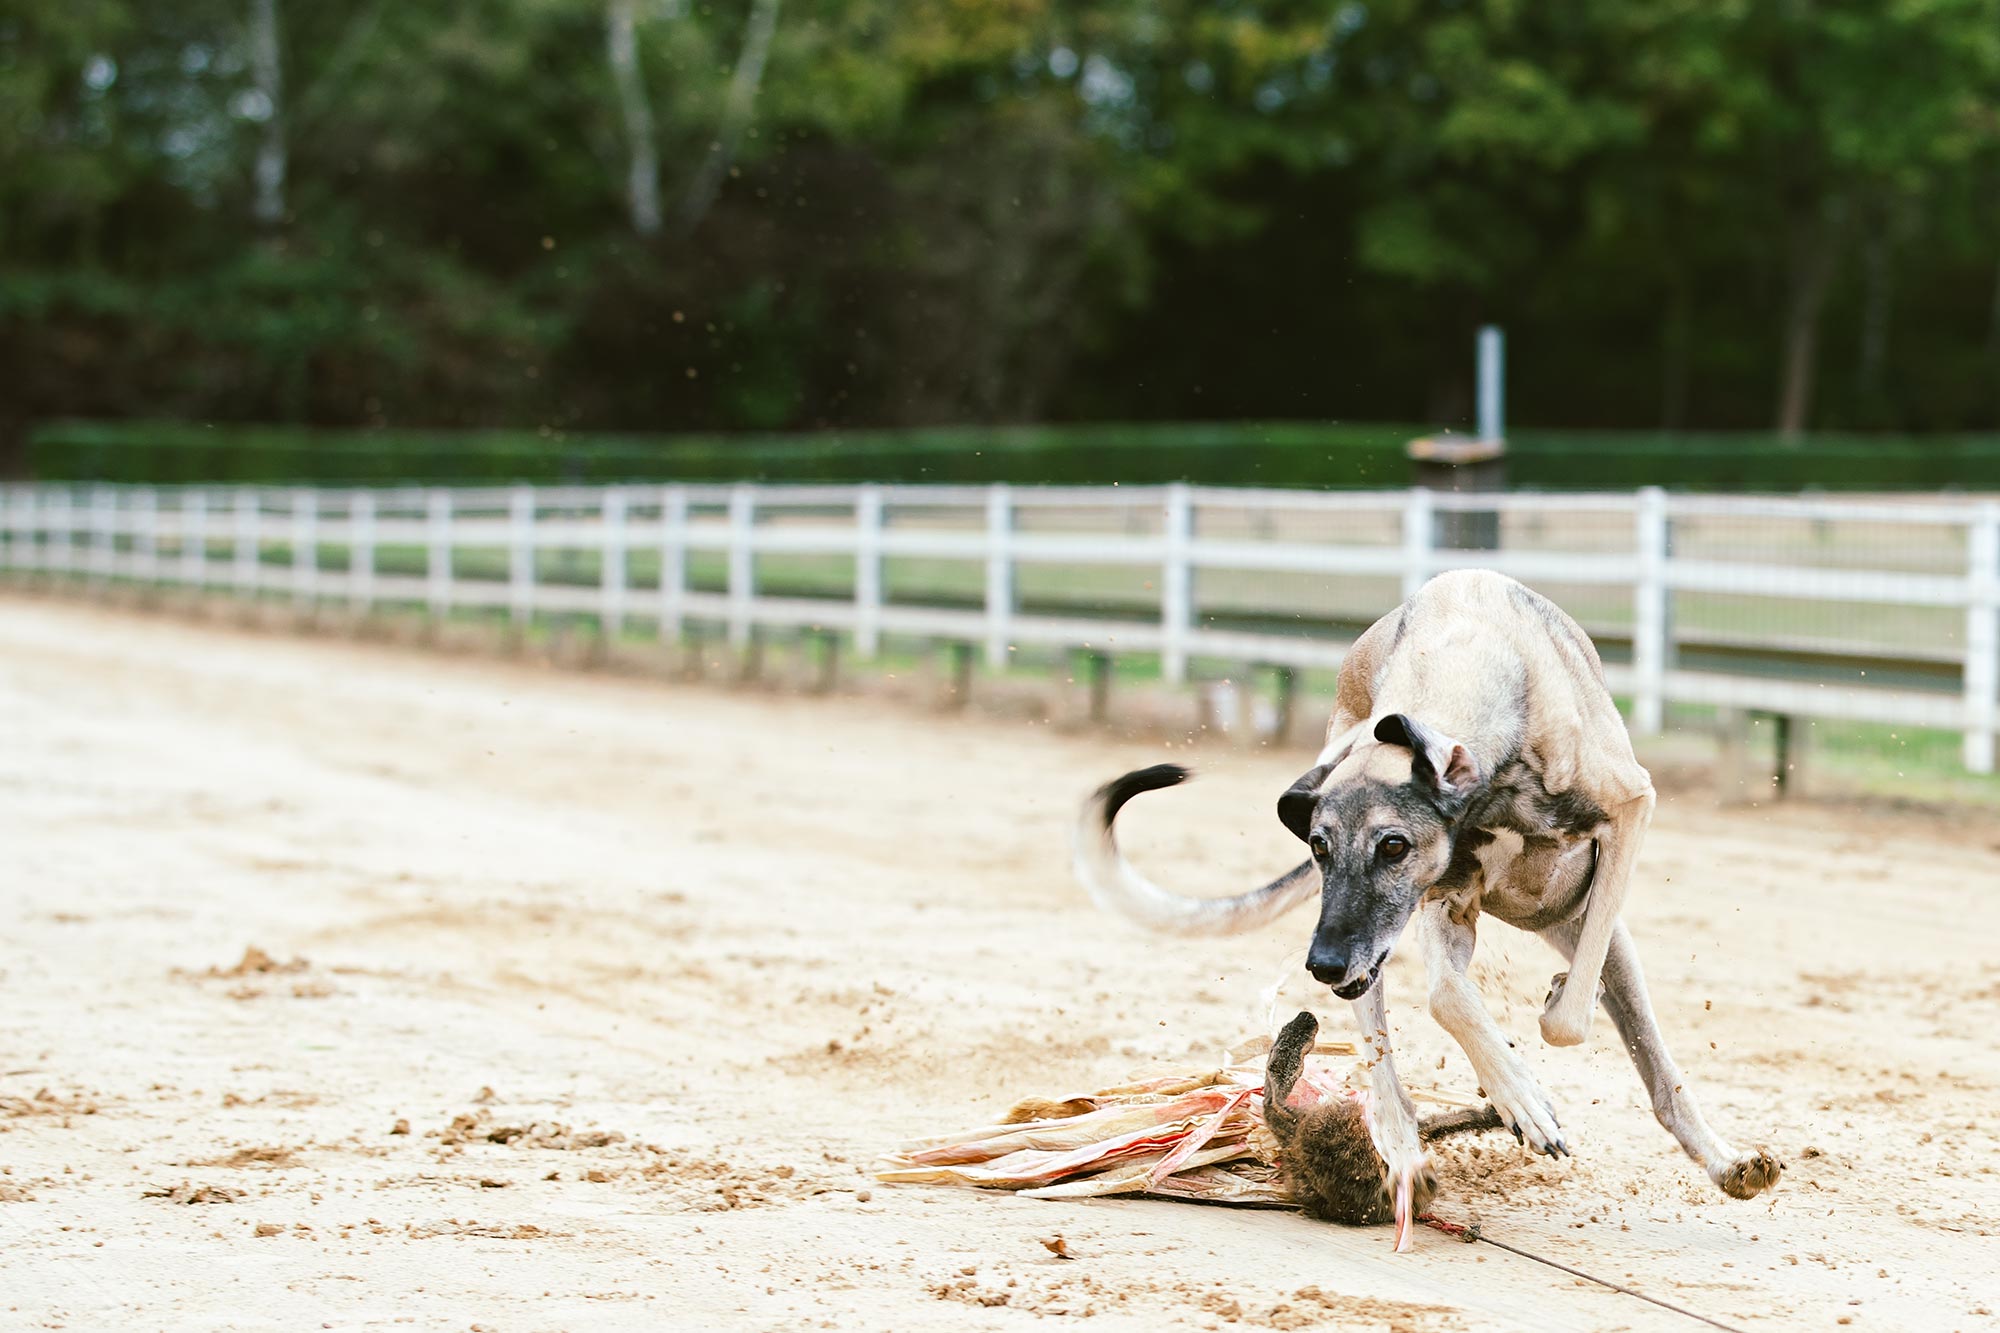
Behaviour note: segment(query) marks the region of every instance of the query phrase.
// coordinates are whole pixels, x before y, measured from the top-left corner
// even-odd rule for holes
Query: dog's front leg
[[[1417,926],[1424,953],[1429,981],[1429,1010],[1437,1022],[1462,1047],[1479,1080],[1482,1092],[1505,1124],[1525,1144],[1550,1156],[1569,1153],[1550,1098],[1491,1016],[1467,972],[1477,939],[1474,925],[1453,920],[1449,903],[1438,899],[1421,907]]]
[[[1722,1190],[1733,1197],[1746,1199],[1775,1186],[1782,1172],[1782,1164],[1761,1149],[1741,1154],[1710,1129],[1665,1043],[1652,1008],[1634,944],[1622,921],[1615,923],[1603,972],[1603,1001],[1650,1096],[1657,1119]],[[1544,939],[1567,957],[1577,946],[1579,927],[1573,922],[1542,932]]]
[[[1425,1211],[1436,1190],[1436,1180],[1421,1144],[1416,1109],[1396,1070],[1391,1049],[1383,977],[1379,975],[1366,992],[1352,1003],[1359,1031],[1368,1053],[1371,1091],[1368,1120],[1372,1141],[1388,1170],[1388,1184],[1396,1214],[1398,1250],[1406,1248],[1413,1217]]]
[[[1581,911],[1581,924],[1568,972],[1555,977],[1539,1026],[1545,1042],[1559,1046],[1578,1045],[1586,1039],[1597,1001],[1606,954],[1619,918],[1656,801],[1651,790],[1610,812],[1607,832],[1599,836],[1596,868]]]

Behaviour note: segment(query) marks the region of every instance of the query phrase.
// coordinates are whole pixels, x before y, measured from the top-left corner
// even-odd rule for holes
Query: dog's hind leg
[[[1397,1204],[1398,1249],[1406,1248],[1413,1215],[1424,1212],[1436,1189],[1436,1178],[1422,1146],[1416,1109],[1396,1070],[1391,1049],[1383,978],[1379,974],[1371,987],[1352,1004],[1360,1035],[1368,1051],[1371,1088],[1369,1119],[1371,1138],[1387,1169],[1388,1185]]]
[[[1665,1044],[1655,1016],[1631,936],[1621,920],[1614,923],[1603,968],[1603,1003],[1648,1091],[1658,1120],[1725,1193],[1745,1200],[1775,1186],[1782,1172],[1782,1164],[1761,1149],[1740,1154],[1708,1126]],[[1575,921],[1542,932],[1543,938],[1567,958],[1575,952],[1580,928]]]
[[[1578,1045],[1586,1038],[1614,928],[1618,922],[1655,804],[1654,794],[1649,790],[1609,812],[1608,831],[1599,834],[1596,868],[1580,915],[1581,927],[1575,941],[1570,970],[1554,979],[1539,1027],[1545,1041],[1556,1046]]]
[[[1439,899],[1423,905],[1416,924],[1428,971],[1430,1013],[1466,1053],[1487,1099],[1504,1124],[1521,1142],[1551,1157],[1569,1152],[1549,1097],[1492,1017],[1467,973],[1476,942],[1474,925],[1453,920],[1449,903]]]

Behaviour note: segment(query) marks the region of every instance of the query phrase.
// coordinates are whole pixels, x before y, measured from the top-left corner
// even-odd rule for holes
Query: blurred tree
[[[683,232],[690,232],[705,218],[725,175],[732,167],[743,135],[751,124],[779,14],[779,0],[753,0],[715,140],[708,146],[682,208]]]
[[[1989,0],[1909,0],[1896,4],[1666,0],[1657,5],[1621,7],[1635,61],[1634,83],[1678,134],[1664,155],[1700,181],[1696,188],[1718,206],[1708,216],[1733,228],[1732,243],[1752,254],[1768,246],[1782,273],[1775,427],[1795,436],[1811,418],[1822,319],[1844,254],[1859,239],[1869,260],[1865,345],[1886,348],[1889,229],[1910,226],[1927,212],[1942,184],[1993,152],[2000,109],[2000,6]]]
[[[657,234],[662,223],[659,186],[659,165],[652,112],[638,57],[635,0],[606,0],[607,56],[614,76],[629,154],[625,185],[632,228],[641,238]]]
[[[2000,426],[2000,0],[1556,0],[798,0],[454,0],[450,3],[72,0],[0,16],[0,444],[49,413],[634,429],[1215,415],[1460,419],[1469,409],[1469,332],[1491,318],[1514,331],[1514,416],[1554,424]]]
[[[251,0],[249,41],[253,78],[247,118],[263,122],[254,168],[255,194],[253,217],[266,228],[278,226],[285,214],[285,185],[288,157],[285,135],[284,95],[277,0]]]

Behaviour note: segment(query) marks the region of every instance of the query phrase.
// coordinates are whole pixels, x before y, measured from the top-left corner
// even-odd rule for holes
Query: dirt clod
[[[296,956],[285,962],[281,962],[259,946],[249,944],[235,966],[225,969],[212,965],[205,974],[213,978],[239,978],[254,975],[304,972],[309,966],[308,960]]]
[[[232,1188],[212,1185],[195,1185],[184,1181],[174,1186],[149,1189],[142,1191],[142,1197],[163,1199],[167,1202],[181,1205],[234,1203],[244,1197],[244,1191]]]

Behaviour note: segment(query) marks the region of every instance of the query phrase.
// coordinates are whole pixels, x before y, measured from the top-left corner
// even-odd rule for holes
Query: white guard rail
[[[400,604],[432,614],[595,615],[611,635],[643,623],[675,639],[693,622],[718,625],[738,647],[760,632],[808,627],[845,633],[865,660],[891,635],[969,640],[997,667],[1023,645],[1157,655],[1164,679],[1179,683],[1207,662],[1335,669],[1356,629],[1443,569],[1497,568],[1546,591],[1599,637],[1613,690],[1629,698],[1635,731],[1657,732],[1671,702],[1960,731],[1968,769],[1993,772],[2000,707],[2000,503],[1672,496],[1654,488],[1627,494],[1312,492],[1193,487],[645,485],[386,489],[24,485],[0,488],[0,570],[11,575],[175,585],[367,610]],[[1488,549],[1461,549],[1454,521],[1474,516],[1489,524]]]

